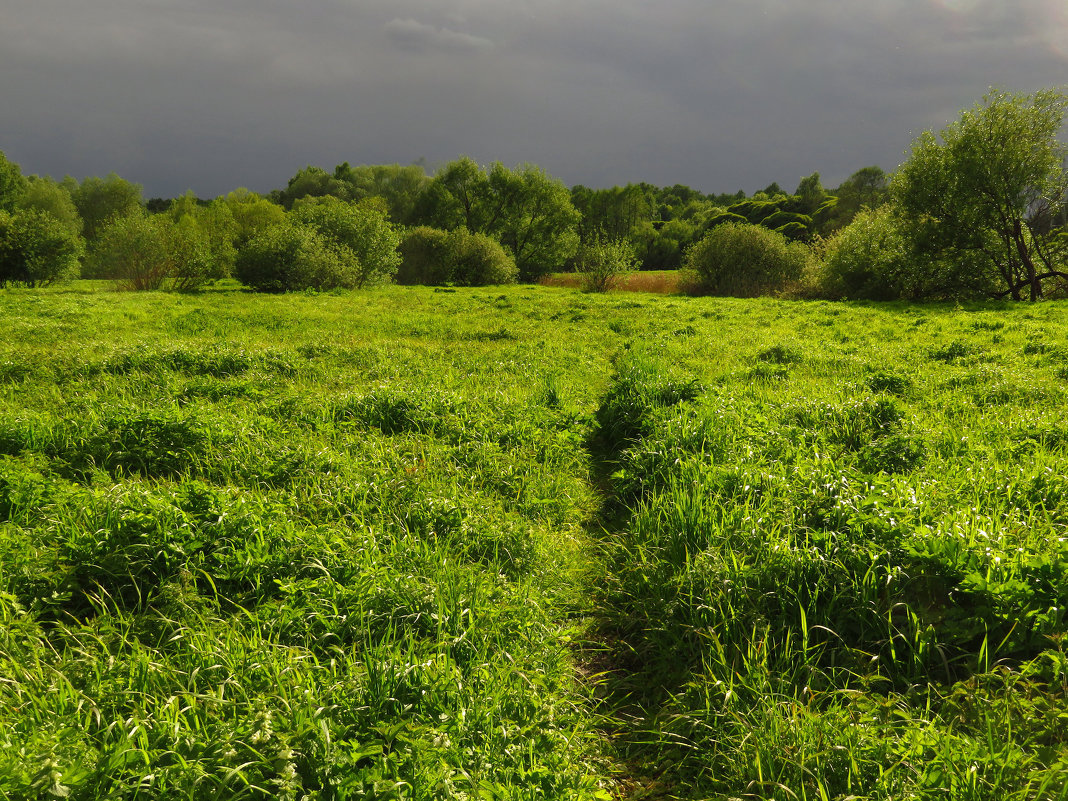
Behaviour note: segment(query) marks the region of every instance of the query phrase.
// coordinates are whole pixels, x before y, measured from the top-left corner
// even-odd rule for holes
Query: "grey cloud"
[[[384,25],[384,29],[388,37],[401,46],[418,49],[429,47],[446,49],[469,50],[481,50],[493,47],[492,41],[486,38],[456,31],[444,27],[440,28],[409,18],[394,18]]]
[[[1068,8],[1062,0],[1018,0],[1010,19],[996,0],[807,0],[669,0],[655,4],[634,0],[239,0],[33,0],[0,0],[0,149],[30,172],[84,176],[115,171],[146,186],[146,195],[171,196],[190,188],[206,197],[243,185],[259,191],[277,187],[304,164],[409,162],[420,157],[437,164],[467,153],[481,162],[535,162],[569,184],[684,183],[706,191],[755,190],[777,180],[783,187],[818,169],[829,186],[869,163],[893,169],[920,130],[941,127],[993,85],[1024,92],[1064,82],[1068,69]]]

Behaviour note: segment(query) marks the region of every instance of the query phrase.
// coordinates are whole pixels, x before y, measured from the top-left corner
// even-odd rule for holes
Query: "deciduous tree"
[[[994,286],[993,294],[1032,301],[1043,296],[1045,282],[1068,280],[1068,270],[1050,246],[1054,230],[1048,223],[1049,211],[1060,207],[1068,191],[1068,174],[1064,168],[1066,147],[1057,140],[1068,105],[1068,97],[1061,91],[1045,90],[1027,96],[994,91],[939,133],[924,132],[892,182],[892,192],[918,248],[934,257],[948,258],[972,272],[972,284],[978,292]]]
[[[21,172],[19,165],[8,160],[4,153],[0,150],[0,211],[13,211],[17,201],[25,189],[26,181]]]
[[[574,254],[578,245],[577,229],[580,217],[572,203],[569,189],[536,166],[524,165],[511,170],[496,162],[486,173],[472,159],[464,157],[445,166],[428,185],[420,201],[416,216],[424,223],[446,229],[465,227],[471,232],[492,235],[512,254],[519,268],[521,280],[535,280],[544,273],[561,268]]]
[[[104,177],[90,177],[83,180],[80,184],[72,178],[68,177],[63,182],[70,192],[74,203],[84,223],[83,234],[90,246],[94,243],[105,226],[115,218],[127,216],[142,211],[142,186],[127,181],[113,172]]]

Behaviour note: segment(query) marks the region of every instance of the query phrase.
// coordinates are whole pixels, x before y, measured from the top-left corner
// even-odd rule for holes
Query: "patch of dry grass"
[[[680,271],[670,270],[660,271],[638,271],[629,273],[623,277],[614,291],[644,292],[659,294],[674,294],[682,291]],[[581,276],[576,273],[554,273],[544,277],[539,281],[539,285],[556,287],[573,288],[581,288]]]

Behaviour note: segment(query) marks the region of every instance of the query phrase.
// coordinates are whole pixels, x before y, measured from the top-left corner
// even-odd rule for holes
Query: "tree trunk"
[[[1012,236],[1018,254],[1023,267],[1029,288],[1029,299],[1032,303],[1042,297],[1042,289],[1041,280],[1035,267],[1023,232],[1022,222],[1018,219],[1014,221]]]

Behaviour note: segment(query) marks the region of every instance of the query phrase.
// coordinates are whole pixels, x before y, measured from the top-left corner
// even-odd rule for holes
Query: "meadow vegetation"
[[[1050,90],[1023,97],[994,92],[940,133],[922,135],[897,173],[864,167],[830,193],[815,172],[788,195],[776,183],[755,194],[706,195],[684,186],[567,187],[534,165],[482,167],[464,156],[428,177],[419,166],[306,167],[275,193],[142,200],[140,187],[115,175],[81,180],[26,176],[0,153],[0,799],[694,799],[1062,799],[1068,801],[1068,423],[1068,313],[1058,304],[1030,302],[1068,294],[1068,179],[1058,135],[1068,97]]]
[[[1051,799],[1068,797],[1068,659],[1064,640],[1068,582],[1068,430],[1065,423],[1068,317],[1061,305],[902,306],[581,293],[548,287],[462,288],[381,287],[354,293],[266,295],[226,289],[194,295],[106,292],[81,283],[67,289],[0,289],[0,798],[589,799],[634,798]]]

